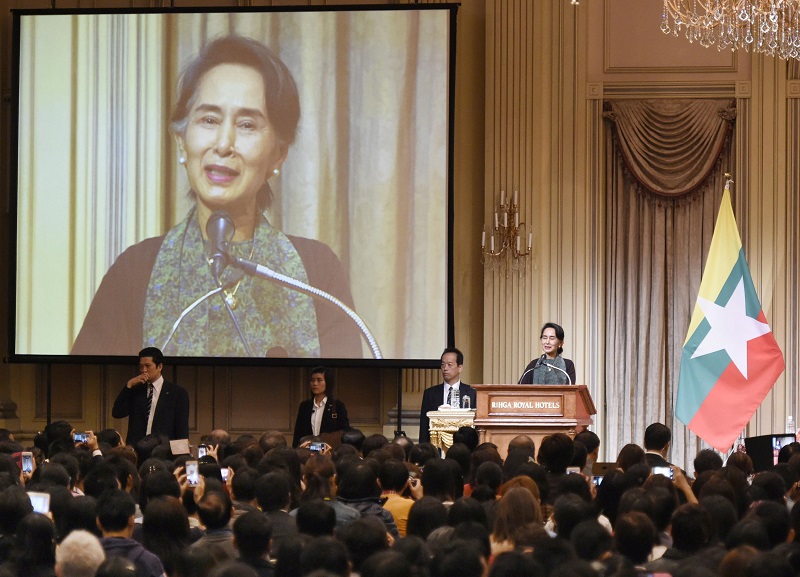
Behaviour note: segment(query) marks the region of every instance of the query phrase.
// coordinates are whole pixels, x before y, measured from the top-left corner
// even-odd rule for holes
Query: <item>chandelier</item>
[[[527,233],[527,250],[524,249],[526,226],[524,222],[520,222],[518,193],[515,189],[513,196],[509,194],[507,199],[505,192],[501,191],[500,202],[493,216],[493,226],[490,231],[487,247],[487,236],[485,227],[481,236],[481,262],[485,267],[494,271],[500,270],[507,278],[510,271],[516,271],[521,278],[526,270],[526,266],[531,254],[532,244],[532,232]]]
[[[715,44],[718,50],[731,49],[749,50],[784,59],[800,58],[800,0],[663,0],[661,31],[676,36],[685,29],[685,36],[692,43],[696,41],[706,48]]]

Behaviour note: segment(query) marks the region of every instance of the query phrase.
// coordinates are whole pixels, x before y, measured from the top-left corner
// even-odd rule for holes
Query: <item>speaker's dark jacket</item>
[[[152,428],[152,433],[165,435],[170,439],[187,439],[189,435],[189,400],[187,391],[182,387],[164,380],[155,410]],[[130,388],[124,387],[115,400],[112,410],[112,417],[119,419],[128,417],[128,430],[125,444],[134,445],[146,435],[147,421],[147,386],[143,384]]]

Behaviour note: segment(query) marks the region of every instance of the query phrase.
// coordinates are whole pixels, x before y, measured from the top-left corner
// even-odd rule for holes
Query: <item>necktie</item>
[[[147,404],[147,418],[149,423],[150,415],[152,410],[152,406],[154,390],[154,386],[150,383],[148,383]]]
[[[453,387],[450,387],[448,392],[447,403],[445,404],[449,405],[452,405],[452,399],[453,391]]]

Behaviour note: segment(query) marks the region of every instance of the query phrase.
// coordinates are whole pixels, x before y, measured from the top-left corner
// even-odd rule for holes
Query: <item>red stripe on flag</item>
[[[712,446],[722,452],[727,451],[744,428],[785,367],[784,361],[773,334],[771,332],[750,341],[748,345],[748,369],[749,379],[745,379],[732,362],[727,367],[704,400],[687,427]]]

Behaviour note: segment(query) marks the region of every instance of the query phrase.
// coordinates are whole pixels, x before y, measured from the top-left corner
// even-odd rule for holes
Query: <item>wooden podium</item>
[[[523,435],[532,437],[538,450],[542,438],[547,435],[560,432],[573,436],[593,423],[592,415],[596,414],[596,410],[586,385],[528,385],[506,384],[473,385],[477,392],[476,415],[473,423],[479,433],[481,442],[493,442],[505,459],[508,442],[516,436]]]

